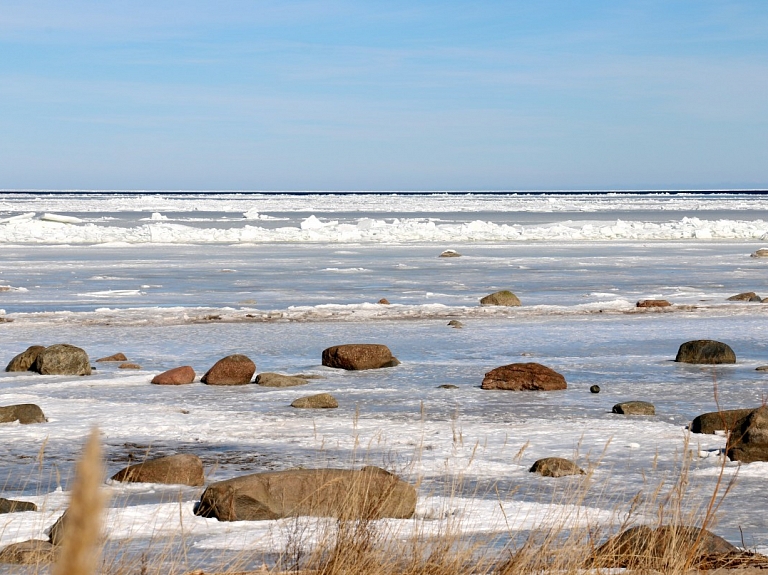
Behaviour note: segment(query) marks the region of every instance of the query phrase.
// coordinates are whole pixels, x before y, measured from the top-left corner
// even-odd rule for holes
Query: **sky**
[[[768,189],[768,1],[507,1],[503,2],[337,1],[106,1],[0,0],[0,189],[289,190]]]

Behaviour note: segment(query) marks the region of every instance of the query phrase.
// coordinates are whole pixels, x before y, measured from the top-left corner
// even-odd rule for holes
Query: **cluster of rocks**
[[[13,372],[30,371],[45,375],[90,375],[92,371],[90,361],[86,352],[81,348],[68,344],[56,344],[48,347],[37,345],[31,346],[13,358],[6,367],[6,372]]]
[[[768,302],[768,298],[763,298],[754,292],[750,291],[751,292],[745,292],[734,295],[727,298],[727,301],[756,302],[758,303],[763,302]]]

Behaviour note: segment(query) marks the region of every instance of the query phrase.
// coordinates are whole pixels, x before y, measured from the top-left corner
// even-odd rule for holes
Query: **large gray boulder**
[[[87,353],[81,348],[68,344],[58,344],[47,347],[39,353],[30,369],[44,375],[91,375],[91,366]]]
[[[172,484],[195,486],[203,486],[205,481],[203,464],[198,456],[190,454],[177,454],[174,455],[151,459],[126,467],[112,476],[112,480],[122,482]]]
[[[675,361],[696,364],[731,364],[736,362],[736,357],[734,352],[727,344],[712,340],[693,340],[682,344],[679,348]]]
[[[34,404],[18,404],[15,405],[0,407],[0,423],[5,423],[17,421],[21,424],[43,423],[47,421],[46,417],[40,407]]]
[[[195,512],[199,516],[216,518],[222,521],[255,520],[267,520],[297,516],[327,516],[350,520],[358,519],[409,518],[414,514],[417,496],[414,487],[381,468],[369,466],[360,470],[324,469],[301,469],[253,474],[211,484],[204,492]]]
[[[562,390],[567,388],[566,380],[561,374],[543,365],[531,362],[533,363],[514,363],[496,368],[486,373],[481,385],[481,389],[494,390],[533,391],[543,391]]]
[[[486,296],[479,301],[481,305],[516,307],[522,305],[519,299],[513,292],[506,290],[502,290]]]
[[[40,352],[44,350],[46,346],[34,345],[29,347],[24,351],[12,358],[6,367],[5,372],[16,372],[29,371]]]
[[[253,376],[256,370],[256,366],[252,360],[246,356],[241,354],[234,354],[218,360],[201,378],[201,382],[210,385],[242,385],[250,383]]]
[[[727,455],[731,460],[747,463],[758,461],[768,461],[768,405],[753,410],[735,423],[730,434]]]
[[[690,426],[691,433],[713,434],[717,431],[729,431],[733,429],[737,422],[751,413],[755,408],[724,410],[716,412],[711,412],[702,414],[694,418]]]
[[[346,344],[327,348],[322,353],[322,365],[329,367],[351,370],[361,370],[382,368],[395,366],[400,363],[392,354],[387,345],[377,344]]]

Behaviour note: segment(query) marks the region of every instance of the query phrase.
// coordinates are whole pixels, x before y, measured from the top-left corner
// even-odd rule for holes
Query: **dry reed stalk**
[[[101,455],[98,429],[94,428],[87,441],[80,459],[77,464],[69,508],[66,512],[61,553],[52,571],[52,575],[94,575],[99,561],[99,542],[101,530],[101,515],[105,500],[101,487],[104,479],[104,470]]]

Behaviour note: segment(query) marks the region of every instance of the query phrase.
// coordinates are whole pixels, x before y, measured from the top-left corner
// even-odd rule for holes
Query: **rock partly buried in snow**
[[[486,373],[480,388],[490,390],[535,391],[543,391],[562,390],[567,388],[566,380],[562,375],[552,369],[537,363],[514,363],[496,368]]]
[[[459,389],[459,386],[452,384],[442,384],[436,387],[439,389]]]
[[[586,473],[580,467],[568,459],[556,457],[550,457],[541,459],[536,461],[528,471],[531,472],[539,473],[543,476],[550,477],[559,477],[571,475],[577,475]]]
[[[299,386],[308,384],[309,382],[304,377],[286,375],[277,373],[265,372],[257,375],[255,381],[256,384],[266,387],[274,387],[278,388]]]
[[[727,298],[727,301],[738,301],[757,302],[761,302],[762,298],[754,292],[744,292],[739,294],[734,295]]]
[[[123,353],[119,352],[110,356],[97,359],[96,362],[123,362],[127,361],[127,357]]]
[[[668,307],[672,305],[669,301],[662,299],[646,299],[644,300],[640,300],[636,303],[636,307],[641,308],[653,308]]]
[[[694,418],[689,428],[692,433],[713,434],[718,431],[732,430],[738,421],[750,414],[756,408],[724,410],[716,412],[711,412],[702,414]]]
[[[632,527],[609,539],[595,551],[587,566],[594,568],[633,568],[640,567],[648,569],[659,568],[663,562],[670,560],[670,555],[695,558],[694,564],[698,564],[703,557],[735,553],[739,550],[724,539],[708,531],[688,526],[664,526],[653,528],[643,525]]]
[[[510,307],[522,305],[519,299],[514,293],[507,290],[503,290],[486,296],[480,300],[480,305],[505,306]]]
[[[385,298],[381,298],[377,303],[381,305],[390,305],[390,302]]]
[[[727,344],[712,340],[695,340],[684,343],[680,347],[674,361],[697,364],[731,364],[736,362],[736,357],[734,352]]]
[[[8,364],[5,370],[7,372],[16,372],[29,371],[40,353],[45,349],[45,346],[34,345],[29,347],[23,352],[15,356]]]
[[[202,382],[209,385],[242,385],[250,383],[252,377],[256,369],[254,362],[244,355],[240,354],[234,354],[221,359],[209,369],[201,379]]]
[[[450,320],[447,325],[454,328],[459,329],[463,328],[463,324],[461,321],[457,320]]]
[[[196,375],[194,369],[190,366],[182,366],[165,371],[155,376],[151,381],[152,384],[163,385],[183,385],[193,383]]]
[[[57,344],[45,348],[37,356],[31,370],[44,375],[91,375],[91,366],[87,353],[81,348],[68,344]]]
[[[140,370],[141,368],[140,364],[135,363],[131,362],[124,362],[126,363],[122,363],[117,367],[120,369]]]
[[[327,348],[322,353],[322,365],[329,367],[351,370],[361,370],[382,368],[395,366],[400,363],[392,354],[387,345],[377,344],[346,344]]]
[[[205,479],[202,461],[196,455],[188,454],[177,454],[169,456],[152,459],[126,467],[112,476],[112,480],[122,482],[145,483],[174,484],[194,486],[204,486]]]
[[[442,252],[439,257],[445,258],[460,257],[462,257],[460,253],[454,250],[450,249],[449,249]]]
[[[751,254],[751,257],[759,258],[762,257],[768,257],[768,248],[760,248]]]
[[[0,423],[5,423],[19,421],[20,424],[24,424],[43,423],[47,421],[41,408],[35,404],[18,404],[15,405],[0,407]]]
[[[765,366],[758,366],[756,369],[756,371],[768,371],[768,365],[763,365]]]
[[[298,408],[320,409],[337,408],[338,404],[337,400],[330,394],[326,393],[323,393],[314,395],[302,397],[295,400],[291,403],[291,407]]]
[[[253,474],[211,484],[205,491],[195,511],[196,515],[216,518],[221,521],[266,520],[299,516],[327,516],[350,520],[357,519],[410,518],[414,515],[417,496],[415,488],[395,475],[377,467],[367,466],[358,471],[337,469],[301,469]]]
[[[655,408],[653,404],[643,401],[629,401],[619,403],[613,406],[612,412],[617,414],[630,415],[655,415]]]
[[[727,456],[732,460],[747,463],[758,461],[768,461],[768,405],[753,410],[743,418],[735,422],[729,438],[730,447],[727,451]]]
[[[0,552],[0,563],[24,565],[40,565],[53,562],[55,549],[50,542],[42,540],[29,540],[11,544],[3,548]]]
[[[31,511],[37,511],[37,505],[31,502],[11,500],[0,497],[0,514]]]

